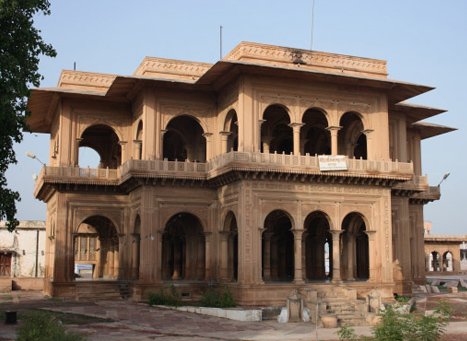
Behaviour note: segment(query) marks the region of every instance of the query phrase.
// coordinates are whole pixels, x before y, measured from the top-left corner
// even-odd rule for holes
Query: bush
[[[17,330],[17,341],[81,341],[85,339],[81,336],[70,332],[66,332],[60,320],[58,320],[52,313],[37,311],[26,313],[21,319],[22,321]]]
[[[408,314],[399,312],[389,305],[385,311],[380,314],[382,318],[380,322],[373,330],[373,337],[366,340],[387,341],[403,341],[407,340],[416,341],[434,341],[439,340],[444,333],[450,316],[452,311],[449,305],[444,302],[440,302],[434,313],[429,316],[421,316],[408,313]],[[338,334],[340,340],[353,341],[358,339],[353,329],[345,326],[339,329]]]
[[[211,307],[224,308],[235,307],[236,305],[235,301],[231,292],[226,288],[222,292],[218,290],[210,289],[204,292],[200,301],[200,305],[206,307]]]
[[[168,293],[163,289],[161,289],[159,293],[150,293],[148,299],[149,306],[150,305],[158,305],[177,306],[175,307],[180,306],[181,302],[181,299],[179,294],[176,290],[174,286],[172,285],[169,292]]]

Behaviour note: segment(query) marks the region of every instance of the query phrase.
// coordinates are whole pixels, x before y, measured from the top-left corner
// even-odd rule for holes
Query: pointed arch
[[[347,214],[343,220],[341,228],[344,231],[341,236],[341,243],[342,247],[341,258],[341,278],[348,280],[367,280],[369,277],[369,245],[368,236],[365,232],[367,228],[366,220],[362,214],[358,212],[352,212]]]
[[[226,257],[227,263],[226,274],[227,280],[232,281],[237,281],[238,277],[238,230],[237,221],[235,215],[232,211],[229,211],[226,216],[224,222],[224,226],[223,231],[225,234],[226,242],[227,246],[225,250],[226,254],[225,254],[220,257]]]
[[[305,265],[305,276],[307,280],[322,281],[329,280],[332,276],[332,236],[330,232],[330,219],[323,211],[315,211],[307,215],[304,223]]]

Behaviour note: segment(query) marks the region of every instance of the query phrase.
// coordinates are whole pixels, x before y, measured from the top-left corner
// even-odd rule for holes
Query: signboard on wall
[[[347,157],[343,155],[319,155],[318,158],[320,171],[344,171],[348,170],[347,159]]]

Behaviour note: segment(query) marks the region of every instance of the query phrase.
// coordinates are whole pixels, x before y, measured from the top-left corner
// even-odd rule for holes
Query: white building
[[[39,278],[44,276],[45,248],[45,240],[46,234],[44,221],[21,221],[18,227],[13,232],[9,232],[4,222],[0,222],[0,279],[30,277]]]

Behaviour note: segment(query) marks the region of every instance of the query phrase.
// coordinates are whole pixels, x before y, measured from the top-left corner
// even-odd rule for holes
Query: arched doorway
[[[238,120],[236,112],[234,109],[230,110],[226,117],[226,119],[224,125],[224,132],[228,134],[227,141],[226,149],[225,152],[236,151],[238,151]]]
[[[114,130],[110,127],[105,125],[94,125],[89,127],[82,133],[80,142],[79,143],[80,151],[82,147],[87,147],[92,149],[98,153],[100,158],[99,168],[106,168],[115,169],[121,165],[122,152],[118,137]],[[78,160],[80,160],[78,155]]]
[[[119,241],[116,228],[112,222],[107,218],[102,216],[92,216],[83,221],[79,226],[74,236],[74,270],[76,278],[89,279],[117,279],[119,276]]]
[[[223,255],[227,260],[227,279],[230,281],[237,281],[238,277],[238,231],[237,222],[235,216],[233,212],[229,212],[226,217],[224,225],[224,233],[226,233],[226,238],[227,246],[226,250],[228,255]]]
[[[367,141],[362,120],[358,114],[354,112],[347,112],[341,117],[340,122],[341,129],[338,134],[338,146],[339,154],[346,155],[351,158],[355,157],[359,159],[367,159]]]
[[[331,144],[330,133],[327,129],[328,123],[325,115],[320,110],[312,108],[307,110],[304,114],[302,121],[304,125],[301,128],[300,148],[301,154],[318,155],[331,155]]]
[[[275,210],[266,217],[264,225],[264,231],[262,235],[262,271],[264,281],[284,281],[291,282],[294,278],[294,236],[292,232],[292,223],[288,214],[281,210]]]
[[[261,151],[264,153],[284,153],[289,154],[293,152],[293,130],[290,126],[290,118],[288,113],[284,107],[279,105],[271,105],[264,111],[263,119],[265,120],[261,126]]]
[[[205,273],[205,238],[202,225],[199,219],[191,213],[178,213],[170,218],[165,227],[162,240],[162,278],[165,280],[200,280],[204,279]]]
[[[188,161],[206,162],[206,141],[203,135],[204,131],[198,122],[193,117],[184,115],[173,118],[169,123],[166,128],[163,139],[163,157],[171,161],[177,160],[181,161],[190,160]]]
[[[322,281],[331,279],[332,261],[332,236],[329,231],[330,229],[329,220],[327,216],[322,212],[317,211],[310,214],[306,217],[304,226],[305,230],[304,238],[305,244],[305,275],[307,280]]]
[[[341,278],[345,280],[367,280],[369,277],[369,248],[368,237],[366,233],[366,225],[362,215],[354,212],[347,215],[344,219],[342,225],[342,230],[344,231],[341,236],[342,243],[341,264]]]

